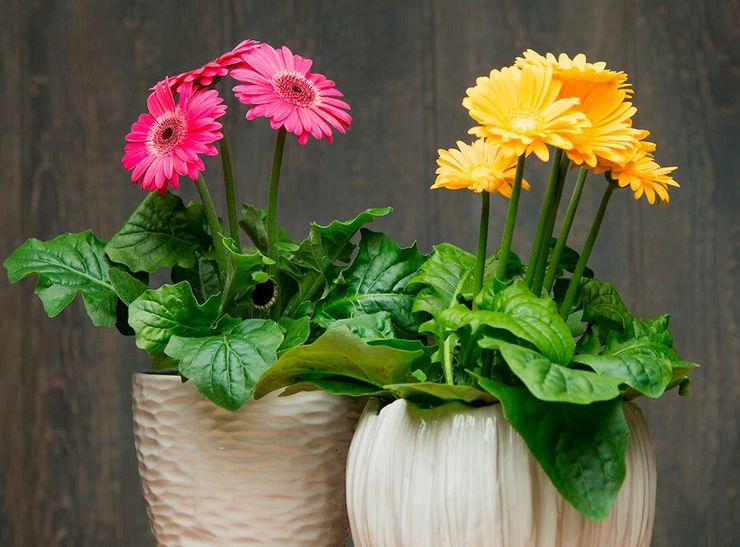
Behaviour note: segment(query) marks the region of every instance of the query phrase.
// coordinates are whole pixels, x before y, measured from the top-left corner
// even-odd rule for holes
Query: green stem
[[[526,274],[525,281],[531,288],[535,277],[540,253],[540,249],[546,228],[546,226],[557,190],[560,171],[560,164],[562,153],[562,149],[556,149],[553,158],[548,183],[539,216],[534,240],[531,251]]]
[[[614,182],[610,181],[604,193],[586,241],[570,281],[565,297],[561,306],[560,314],[563,319],[567,319],[579,289],[581,279],[598,235],[609,200],[614,191],[617,186]]]
[[[498,261],[496,273],[496,277],[501,280],[505,279],[512,239],[515,225],[523,175],[525,162],[525,153],[518,158],[515,177],[513,184],[512,192],[505,219],[504,230],[501,245],[498,254]]]
[[[228,143],[225,134],[219,142],[221,152],[221,156],[224,179],[226,201],[227,205],[227,210],[231,236],[241,248],[237,212],[233,173]]]
[[[203,204],[207,220],[211,232],[222,288],[225,284],[227,269],[227,264],[226,253],[221,226],[211,197],[202,175],[199,175],[198,179],[194,182]]]
[[[558,271],[560,259],[565,248],[571,227],[577,211],[585,181],[589,171],[583,166],[579,171],[578,175],[565,216],[562,223],[556,244],[552,254],[549,267],[543,285],[545,292],[549,293],[553,286]]]
[[[477,253],[477,258],[474,282],[474,302],[476,297],[482,289],[487,251],[488,230],[490,207],[490,194],[486,190],[481,193],[482,198]]]
[[[268,256],[277,263],[278,255],[276,245],[278,236],[277,219],[277,210],[280,173],[283,153],[286,135],[286,129],[281,127],[278,131],[275,144],[270,184],[268,198],[267,223],[268,249]]]
[[[445,382],[449,385],[454,385],[453,364],[453,355],[457,339],[457,335],[451,334],[444,340],[444,353],[443,358]]]
[[[279,271],[277,243],[278,239],[277,211],[280,173],[287,130],[283,127],[278,130],[275,144],[272,169],[268,197],[267,224],[268,248],[268,255],[275,263],[271,268],[273,281],[278,284],[278,297],[276,302],[272,306],[270,313],[273,320],[276,321],[280,318],[281,311],[282,289],[279,285]]]
[[[545,231],[542,238],[536,268],[536,272],[532,284],[532,292],[539,296],[541,293],[547,266],[549,253],[553,232],[563,193],[565,182],[570,161],[563,153],[559,170],[558,182],[555,195],[552,206],[548,215]]]

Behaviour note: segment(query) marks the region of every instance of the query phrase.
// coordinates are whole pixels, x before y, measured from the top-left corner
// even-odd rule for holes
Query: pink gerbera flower
[[[244,40],[231,50],[225,53],[201,67],[193,70],[182,73],[169,79],[172,91],[179,91],[182,84],[192,82],[195,86],[208,87],[213,83],[214,79],[222,77],[228,74],[230,67],[242,63],[241,56],[260,46],[260,42],[253,40]]]
[[[222,99],[215,90],[194,90],[190,82],[182,86],[177,104],[173,98],[170,81],[166,80],[159,83],[147,100],[148,112],[141,114],[126,137],[127,143],[122,163],[126,170],[132,170],[131,180],[141,185],[142,189],[157,190],[163,194],[169,186],[178,189],[179,175],[186,175],[195,181],[204,167],[200,154],[210,156],[217,155],[217,149],[212,143],[222,138],[221,124],[216,120],[225,114],[226,108]]]
[[[347,111],[351,108],[346,102],[337,99],[343,95],[335,86],[334,82],[319,74],[309,72],[312,61],[293,54],[285,45],[277,50],[264,43],[260,48],[251,50],[241,57],[246,64],[231,70],[231,77],[245,83],[234,87],[237,98],[244,104],[253,105],[246,114],[248,121],[262,115],[269,118],[273,129],[283,128],[298,135],[299,144],[306,144],[309,134],[318,139],[325,137],[332,142],[332,127],[343,133],[350,127],[352,118]]]

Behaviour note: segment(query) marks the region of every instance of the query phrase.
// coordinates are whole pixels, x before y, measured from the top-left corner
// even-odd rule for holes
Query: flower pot
[[[627,476],[612,511],[606,519],[598,522],[589,521],[569,505],[557,492],[528,450],[524,442],[504,418],[500,404],[478,408],[446,405],[430,410],[420,410],[400,399],[378,411],[378,401],[370,401],[362,416],[350,449],[347,473],[347,501],[353,540],[356,547],[456,547],[628,547],[649,546],[654,518],[656,483],[655,459],[645,420],[633,405],[625,405],[625,413],[631,434],[627,457]]]
[[[152,531],[160,546],[343,546],[348,532],[345,501],[345,465],[348,448],[361,406],[359,401],[318,392],[310,392],[279,398],[274,394],[257,401],[250,401],[235,413],[228,412],[201,398],[192,383],[182,383],[178,376],[135,374],[133,382],[134,435],[140,475]]]

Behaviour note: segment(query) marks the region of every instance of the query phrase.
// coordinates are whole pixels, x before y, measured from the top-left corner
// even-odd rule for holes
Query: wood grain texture
[[[459,101],[476,76],[509,62],[524,49],[582,52],[628,70],[636,88],[637,124],[652,129],[661,163],[681,165],[676,178],[683,184],[668,207],[651,208],[621,193],[613,201],[591,263],[600,275],[613,281],[632,310],[643,317],[668,312],[681,354],[704,365],[695,375],[692,398],[644,402],[643,406],[654,436],[659,466],[658,511],[653,546],[737,546],[740,505],[737,470],[740,375],[738,276],[740,133],[740,8],[735,0],[615,0],[531,2],[468,0],[313,2],[174,1],[5,0],[0,4],[2,60],[0,159],[4,172],[0,217],[0,258],[30,236],[44,238],[89,227],[106,239],[142,197],[119,166],[124,134],[144,105],[146,89],[163,76],[203,63],[246,36],[285,45],[315,60],[315,69],[336,80],[353,106],[354,128],[331,145],[313,142],[302,148],[292,139],[286,149],[279,217],[296,237],[304,234],[309,220],[327,221],[371,206],[392,205],[396,212],[376,225],[406,244],[417,238],[424,249],[442,239],[473,249],[478,201],[466,192],[430,191],[437,147],[453,146],[471,124]],[[147,367],[146,357],[113,331],[91,328],[79,302],[51,322],[32,296],[32,280],[10,287],[4,279],[0,284],[0,546],[141,546],[152,545],[136,475],[129,397],[131,373]],[[226,92],[232,111],[227,123],[241,199],[264,204],[273,136],[265,121],[243,122],[244,109]],[[545,168],[528,171],[535,188],[524,197],[514,247],[525,257],[534,228]],[[594,177],[585,193],[583,211],[595,211],[602,181]],[[505,205],[494,199],[491,241],[498,240]],[[586,213],[576,223],[573,241],[580,246],[590,221]],[[217,160],[208,166],[214,182],[221,177]],[[194,197],[193,189],[183,184],[183,197]]]

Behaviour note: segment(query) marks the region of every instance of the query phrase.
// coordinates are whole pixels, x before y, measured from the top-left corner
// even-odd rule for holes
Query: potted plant
[[[343,545],[348,529],[344,497],[345,459],[362,401],[318,392],[251,400],[257,379],[281,356],[318,338],[327,328],[337,327],[354,343],[374,329],[392,329],[391,316],[373,290],[382,292],[383,298],[406,287],[404,279],[390,275],[384,284],[353,287],[356,306],[374,306],[374,321],[353,321],[353,308],[317,308],[317,300],[337,287],[347,265],[356,272],[382,258],[386,267],[414,273],[425,258],[414,248],[402,249],[383,234],[364,231],[358,248],[352,240],[362,227],[391,209],[368,209],[351,220],[311,225],[307,239],[296,242],[276,222],[282,152],[289,132],[303,145],[312,137],[331,141],[334,129],[344,134],[351,124],[350,108],[333,82],[311,70],[311,61],[280,48],[247,39],[206,65],[157,83],[147,101],[147,111],[132,125],[122,162],[134,183],[151,192],[109,240],[103,241],[90,231],[65,234],[49,241],[27,240],[4,263],[11,283],[37,273],[36,292],[50,318],[57,315],[80,293],[93,325],[117,328],[150,354],[155,373],[133,375],[134,430],[141,478],[153,532],[160,545],[243,545]],[[250,107],[245,118],[268,117],[277,135],[266,211],[245,203],[238,216],[234,175],[221,120],[227,109],[215,85],[228,76],[238,84],[233,88],[239,101]],[[205,180],[203,157],[220,155],[227,209],[223,225]],[[193,180],[201,200],[186,204],[175,193],[182,175]],[[155,285],[153,273],[168,269],[171,282]],[[411,295],[397,314],[402,321],[414,303]]]
[[[584,55],[540,55],[530,49],[513,65],[477,79],[462,103],[477,124],[470,131],[478,140],[439,152],[436,188],[470,189],[481,195],[480,235],[475,255],[447,243],[438,244],[410,282],[419,331],[428,335],[416,348],[403,344],[416,358],[399,354],[362,361],[363,347],[374,343],[359,340],[355,359],[312,359],[311,345],[290,350],[259,380],[257,398],[284,387],[291,391],[318,389],[337,394],[372,395],[351,444],[347,475],[347,497],[353,540],[358,547],[389,546],[644,546],[650,545],[656,491],[655,458],[645,422],[634,400],[643,395],[655,399],[676,386],[682,396],[689,392],[687,373],[696,365],[678,358],[665,315],[641,321],[630,313],[612,285],[597,278],[587,265],[610,199],[628,189],[650,203],[668,202],[673,168],[661,168],[653,158],[654,145],[644,140],[649,132],[633,127],[632,89],[624,72],[608,70],[604,62],[588,63]],[[552,163],[527,266],[510,249],[522,189],[528,189],[524,161],[534,158]],[[586,184],[604,192],[580,254],[566,244]],[[495,254],[486,256],[491,193],[509,199],[500,246]],[[556,238],[554,234],[560,203],[569,179],[576,178]],[[340,335],[330,330],[313,344],[314,348]],[[605,174],[606,181],[587,181],[589,174]]]

